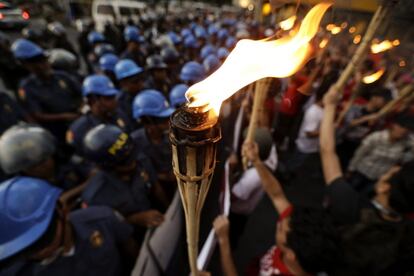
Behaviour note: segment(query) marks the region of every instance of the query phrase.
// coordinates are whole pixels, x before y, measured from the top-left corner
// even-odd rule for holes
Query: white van
[[[136,23],[139,19],[142,14],[146,12],[147,4],[143,2],[135,1],[122,0],[118,1],[104,0],[94,0],[92,7],[92,16],[98,31],[103,31],[106,22],[117,23],[125,23],[132,18],[132,21]]]

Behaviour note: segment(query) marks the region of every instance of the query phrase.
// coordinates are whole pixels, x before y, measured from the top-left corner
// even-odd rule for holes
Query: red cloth
[[[308,96],[304,95],[296,90],[308,81],[308,77],[304,76],[295,76],[295,78],[292,84],[288,87],[283,96],[281,103],[280,102],[279,112],[292,116],[297,114],[299,112],[301,107],[304,100],[308,98]]]

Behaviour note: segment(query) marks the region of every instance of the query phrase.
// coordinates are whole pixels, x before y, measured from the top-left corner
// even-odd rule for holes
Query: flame
[[[342,30],[342,28],[338,26],[334,26],[336,27],[332,28],[331,33],[334,35],[339,34]]]
[[[319,47],[320,48],[322,49],[326,47],[329,41],[328,38],[325,38],[320,42]]]
[[[349,28],[349,33],[353,34],[354,33],[356,32],[356,28],[357,27],[353,26]]]
[[[348,23],[347,22],[343,22],[341,25],[342,30],[343,29],[346,29],[348,25]]]
[[[373,83],[379,79],[383,75],[385,71],[384,69],[381,69],[374,73],[363,77],[362,82],[365,84],[369,84]]]
[[[332,24],[328,24],[326,27],[327,32],[328,31],[332,31],[332,29],[336,27],[336,25],[331,23]]]
[[[405,67],[406,66],[406,62],[403,60],[402,59],[399,63],[400,68],[401,67]]]
[[[354,45],[355,44],[359,44],[361,40],[362,36],[361,38],[361,35],[356,35],[353,40]]]
[[[294,15],[280,22],[279,21],[279,25],[282,30],[287,31],[291,29],[292,29],[297,18],[297,17],[298,16]]]
[[[387,40],[385,40],[379,43],[375,43],[375,41],[371,46],[371,51],[373,54],[377,54],[383,52],[399,45],[400,43],[400,41],[398,39],[393,41]]]
[[[298,71],[306,62],[312,52],[312,48],[311,41],[316,34],[323,16],[332,3],[320,3],[311,9],[304,19],[297,34],[292,37],[287,36],[277,40],[261,40],[257,41],[253,40],[245,39],[238,42],[235,48],[229,55],[221,67],[204,80],[191,86],[186,93],[186,97],[189,101],[189,107],[202,107],[206,110],[213,109],[218,116],[222,102],[247,85],[263,78],[269,77],[282,78],[290,76]]]

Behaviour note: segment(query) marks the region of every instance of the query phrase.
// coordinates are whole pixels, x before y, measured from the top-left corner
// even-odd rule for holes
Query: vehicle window
[[[114,12],[114,8],[112,6],[108,5],[99,5],[97,9],[98,14],[108,15],[112,15],[116,14]]]
[[[120,14],[123,15],[131,15],[132,13],[132,9],[128,7],[120,7]]]

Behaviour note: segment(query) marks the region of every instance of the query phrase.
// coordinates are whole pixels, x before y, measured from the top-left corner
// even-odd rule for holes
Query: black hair
[[[339,71],[336,69],[334,69],[329,72],[329,73],[325,75],[319,87],[316,91],[315,93],[317,102],[322,100],[324,96],[328,91],[331,86],[336,82],[339,76]]]
[[[379,275],[394,263],[398,259],[400,246],[405,229],[403,224],[384,221],[379,219],[373,210],[365,210],[364,219],[360,222],[354,225],[345,227],[342,232],[342,245],[343,253],[342,264],[337,266],[337,270],[333,275]]]
[[[376,89],[372,91],[371,91],[369,96],[370,98],[375,97],[381,97],[388,101],[392,99],[392,94],[390,90],[386,88],[382,87]]]
[[[314,274],[320,272],[329,272],[335,267],[340,254],[336,232],[333,222],[328,212],[322,208],[307,207],[295,206],[291,215],[289,225],[290,229],[287,235],[287,246],[293,250],[300,265],[306,272]]]

